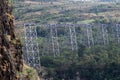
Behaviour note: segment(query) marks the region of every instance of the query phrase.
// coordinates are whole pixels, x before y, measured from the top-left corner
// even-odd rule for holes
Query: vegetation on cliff
[[[33,79],[34,75],[37,74],[34,70],[28,67],[25,67],[25,65],[23,65],[23,57],[22,46],[20,40],[16,38],[16,36],[14,28],[14,17],[12,15],[12,11],[10,3],[9,5],[9,0],[0,0],[0,80],[22,80],[20,79],[25,80],[39,80],[39,78]],[[22,74],[19,73],[25,73],[25,74],[20,75]],[[34,72],[33,73],[33,74],[30,73]],[[24,72],[23,71],[24,69]]]
[[[18,71],[22,71],[23,64],[22,51],[22,46],[19,40],[17,39],[16,38],[14,31],[14,26],[13,22],[14,18],[11,13],[12,12],[11,7],[9,4],[9,1],[7,0],[0,0],[0,57],[1,55],[0,60],[0,79],[3,80],[18,80],[16,72]],[[13,42],[16,41],[16,43]]]

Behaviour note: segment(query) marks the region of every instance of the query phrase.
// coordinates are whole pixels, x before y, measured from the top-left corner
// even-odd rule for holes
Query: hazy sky
[[[90,0],[72,0],[75,1],[92,1]]]

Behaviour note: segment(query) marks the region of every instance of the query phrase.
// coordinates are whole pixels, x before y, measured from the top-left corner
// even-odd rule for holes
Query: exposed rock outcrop
[[[14,17],[13,17],[11,12],[12,12],[11,6],[9,4],[9,0],[0,0],[0,80],[40,80],[35,70],[31,68],[24,64],[23,66],[24,61],[23,63],[23,58],[22,54],[23,54],[22,50],[22,46],[20,40],[16,38],[14,27]]]
[[[17,72],[18,72],[22,71],[23,64],[22,51],[22,47],[21,43],[19,39],[16,39],[16,37],[14,31],[14,27],[13,23],[14,18],[11,13],[12,12],[11,7],[9,4],[9,1],[7,0],[0,0],[0,80],[19,80]]]

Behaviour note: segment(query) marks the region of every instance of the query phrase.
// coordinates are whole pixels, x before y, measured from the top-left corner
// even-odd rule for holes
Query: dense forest
[[[46,56],[41,58],[41,64],[46,72],[48,72],[43,76],[46,78],[53,78],[55,80],[63,80],[61,79],[70,80],[77,80],[77,78],[79,78],[83,80],[119,80],[120,78],[120,61],[119,63],[120,57],[120,46],[115,44],[110,44],[112,45],[101,46],[99,45],[92,48],[86,48],[85,46],[81,45],[79,45],[79,49],[78,52],[64,52],[64,54],[59,57],[55,57],[55,58],[50,56]]]

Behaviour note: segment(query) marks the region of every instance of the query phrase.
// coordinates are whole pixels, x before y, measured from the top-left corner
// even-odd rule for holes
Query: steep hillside
[[[75,2],[63,1],[49,2],[42,2],[42,5],[41,2],[31,1],[28,0],[28,1],[17,3],[15,11],[16,9],[15,15],[16,15],[15,17],[17,21],[32,22],[43,24],[60,23],[92,23],[102,22],[109,23],[110,21],[115,22],[120,22],[120,16],[119,18],[120,13],[119,9],[120,5],[119,3],[110,3],[106,2],[90,3]]]
[[[1,47],[0,51],[1,49],[0,56],[0,80],[18,80],[16,76],[17,76],[16,72],[18,71],[22,71],[23,64],[22,51],[22,46],[20,42],[16,37],[14,32],[14,28],[13,21],[14,17],[11,14],[11,9],[9,5],[8,0],[0,0],[0,13],[1,11],[0,16],[0,33],[1,31],[0,36],[0,49]]]
[[[22,46],[20,40],[16,38],[15,32],[14,29],[14,18],[11,13],[12,11],[11,7],[9,3],[9,0],[0,0],[0,80],[22,80],[20,79],[25,80],[34,80],[32,77],[29,77],[29,74],[33,72],[35,73],[31,75],[33,75],[37,73],[33,70],[32,70],[28,73],[27,69],[28,71],[30,68],[23,66],[23,57]],[[26,74],[24,75],[25,72],[23,72],[23,70],[26,71]],[[38,80],[36,78],[35,80]],[[24,74],[21,74],[22,73]]]

